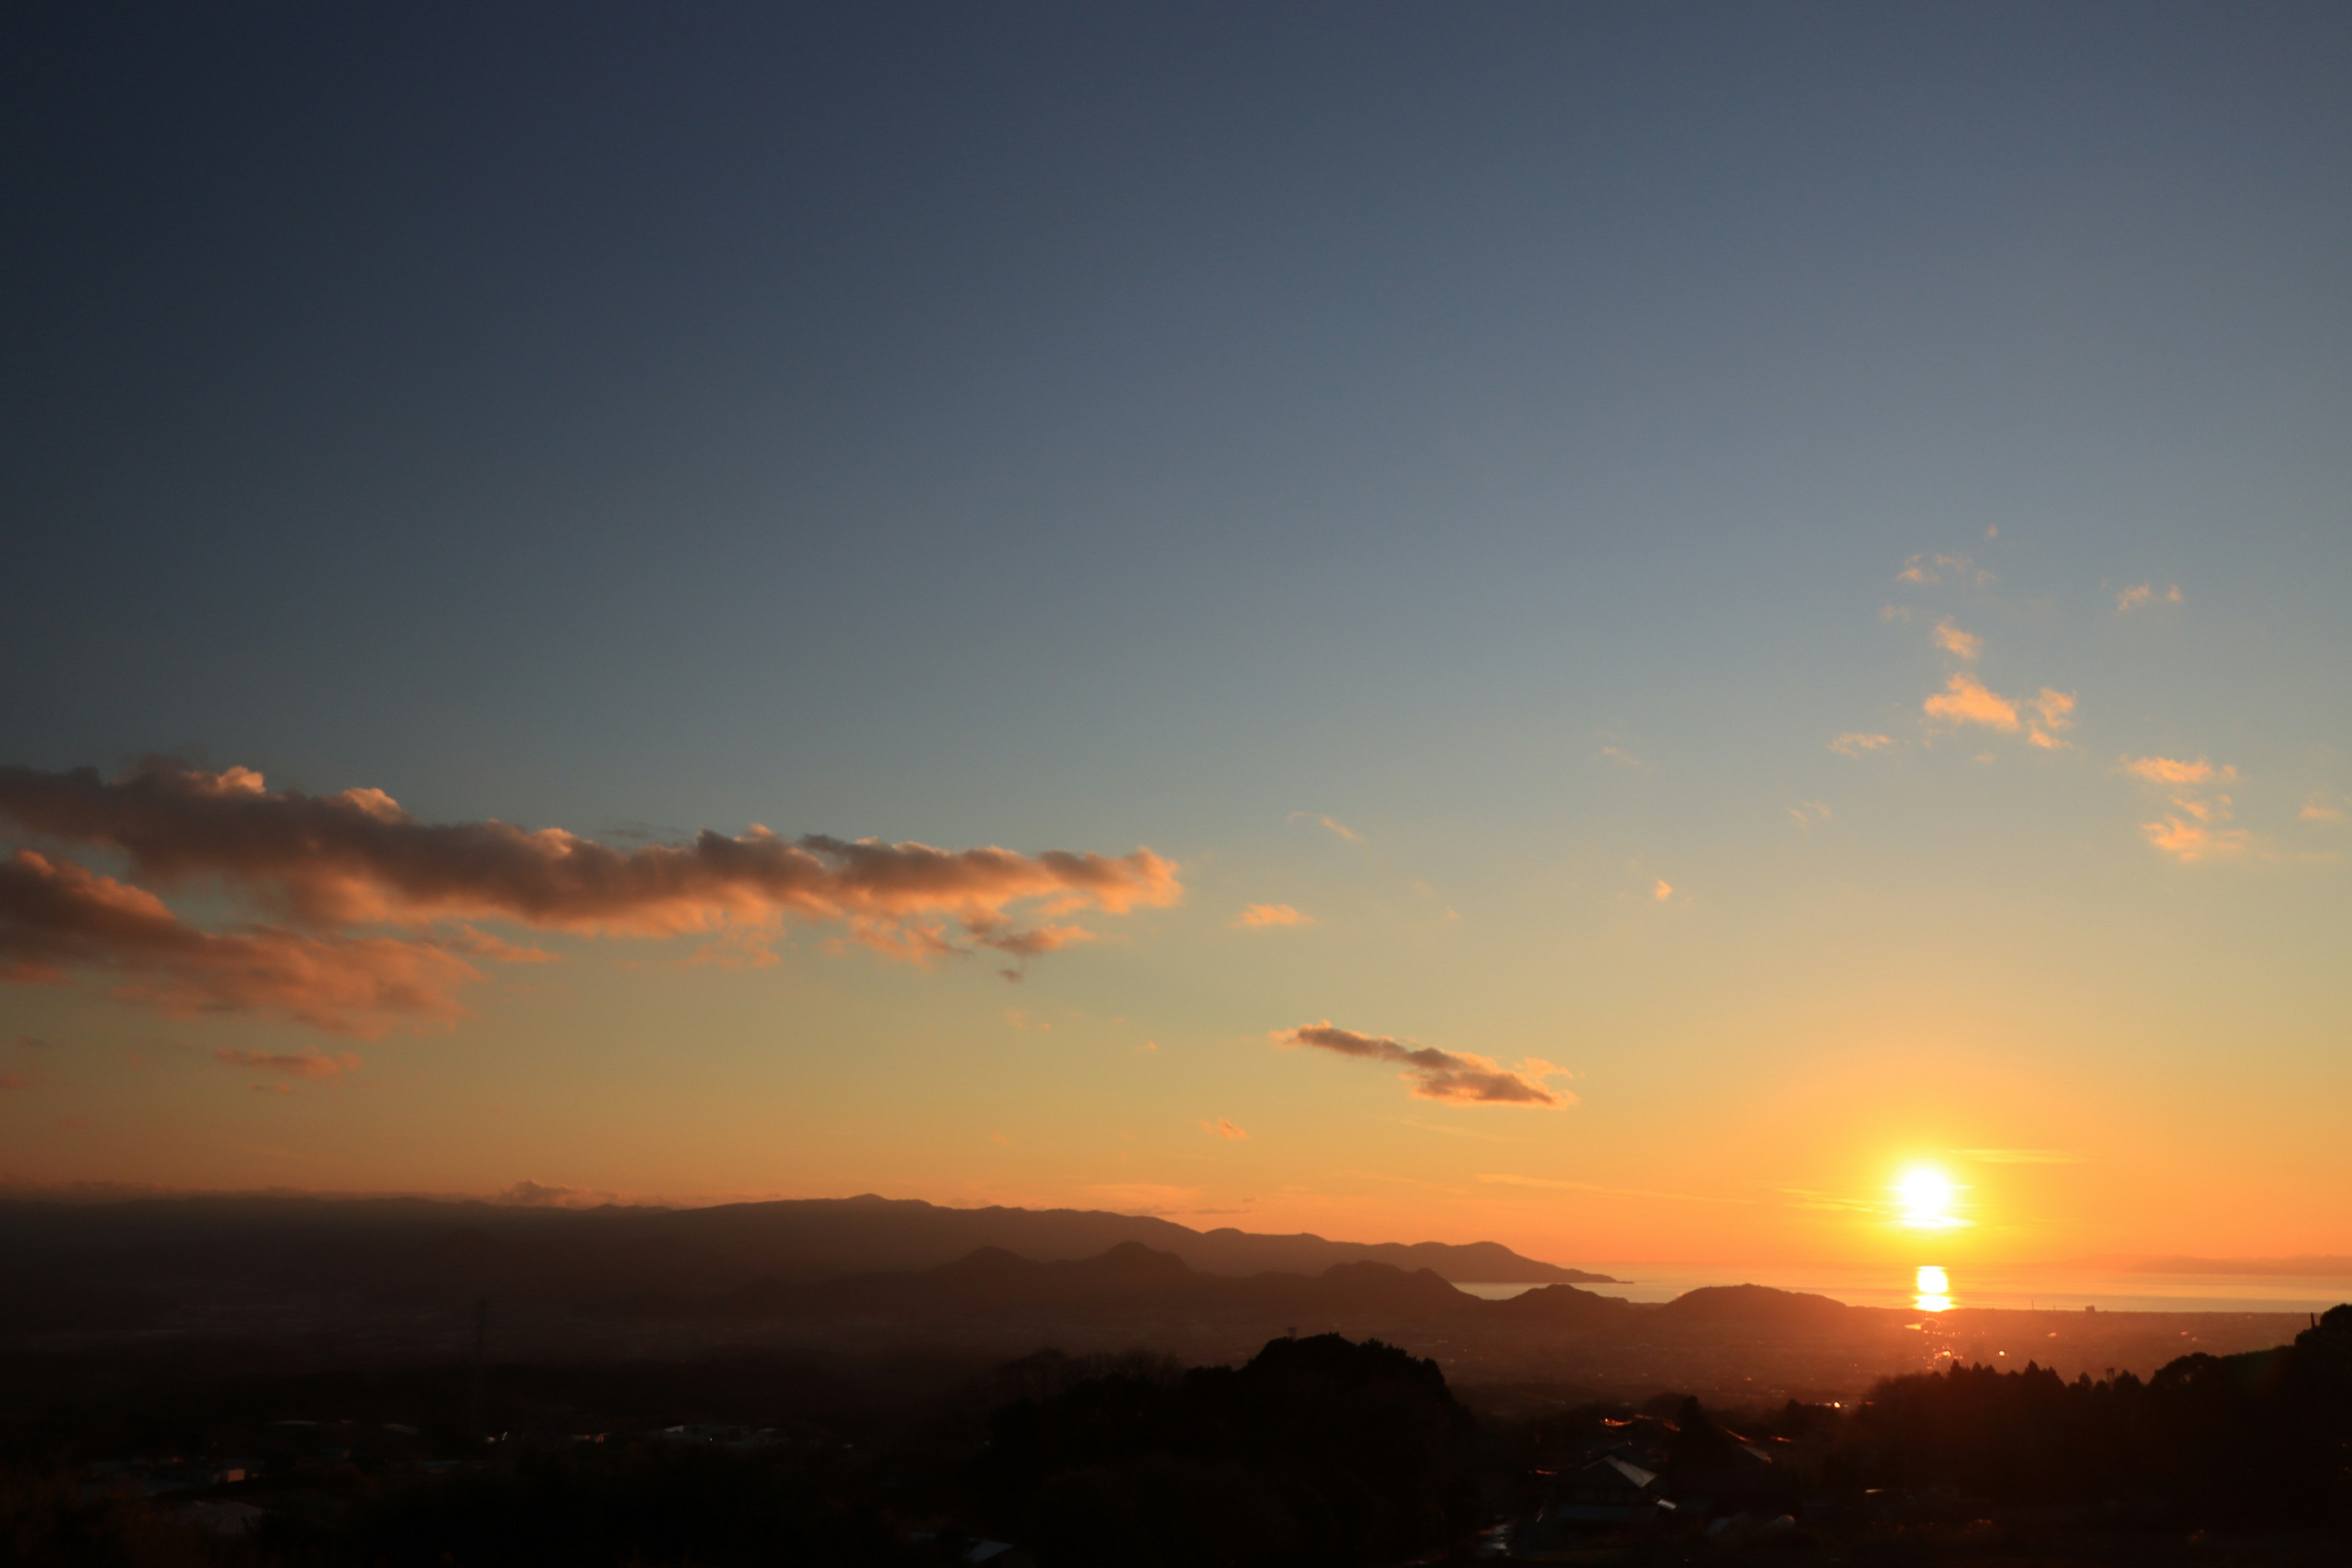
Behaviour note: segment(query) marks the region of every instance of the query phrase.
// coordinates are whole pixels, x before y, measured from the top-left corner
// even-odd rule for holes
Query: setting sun
[[[1906,1173],[1895,1185],[1902,1212],[1902,1223],[1913,1228],[1930,1229],[1948,1228],[1959,1223],[1952,1213],[1954,1188],[1944,1173],[1928,1167],[1917,1167]]]

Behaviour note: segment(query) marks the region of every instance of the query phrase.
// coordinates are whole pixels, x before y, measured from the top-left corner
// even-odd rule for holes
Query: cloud
[[[1892,747],[1895,744],[1892,737],[1880,733],[1848,731],[1838,736],[1829,743],[1829,749],[1843,755],[1859,758],[1876,751]]]
[[[2035,698],[2010,699],[1988,689],[1972,674],[1962,670],[1948,677],[1945,692],[1929,696],[1922,706],[1927,718],[1954,725],[1974,723],[2011,734],[2024,727],[2031,743],[2048,749],[2059,749],[2067,743],[2058,737],[2074,724],[2074,696],[2044,687]]]
[[[1985,1163],[2000,1164],[2076,1164],[2088,1163],[2087,1156],[2069,1150],[2024,1148],[1954,1149],[1954,1155]]]
[[[1412,1046],[1391,1037],[1370,1036],[1335,1026],[1327,1021],[1273,1032],[1272,1041],[1280,1048],[1311,1047],[1347,1057],[1398,1064],[1409,1069],[1402,1076],[1416,1097],[1457,1103],[1561,1108],[1575,1103],[1574,1094],[1548,1088],[1541,1080],[1564,1070],[1538,1058],[1527,1058],[1513,1071],[1485,1057]]]
[[[1946,692],[1927,697],[1923,708],[1928,718],[1954,723],[1977,723],[2005,731],[2014,731],[2021,726],[2016,703],[1988,689],[1974,675],[1959,671],[1948,678]]]
[[[2242,828],[2215,826],[2193,817],[2168,816],[2161,820],[2141,824],[2142,831],[2152,847],[2185,863],[2242,858],[2254,850],[2251,832]],[[2221,816],[2227,818],[2229,800],[2222,796]]]
[[[2176,584],[2159,595],[2151,584],[2145,583],[2121,590],[2116,598],[2116,613],[2121,614],[2157,603],[2177,605],[2183,603],[2183,594]]]
[[[1095,1184],[1083,1189],[1097,1200],[1122,1213],[1149,1215],[1225,1211],[1203,1211],[1200,1206],[1204,1195],[1199,1188],[1160,1184],[1132,1183]]]
[[[2126,759],[2123,765],[2127,773],[2148,782],[2170,785],[2202,784],[2219,778],[2223,782],[2233,781],[2237,773],[2233,766],[2217,770],[2203,755],[2190,763],[2158,756],[2148,756],[2137,759]]]
[[[315,1080],[330,1080],[360,1069],[362,1058],[352,1053],[331,1057],[320,1053],[276,1054],[254,1050],[222,1049],[215,1052],[215,1060],[232,1068],[271,1073],[284,1077]]]
[[[1342,839],[1352,844],[1361,844],[1365,841],[1360,834],[1328,815],[1293,812],[1288,819],[1294,821],[1305,818],[1314,820],[1325,828]]]
[[[1286,904],[1252,904],[1244,908],[1230,923],[1237,929],[1251,929],[1278,927],[1292,927],[1314,923],[1313,918]]]
[[[0,1073],[0,1091],[26,1089],[35,1087],[38,1081],[36,1075],[18,1073]]]
[[[206,1012],[275,1012],[331,1032],[374,1037],[399,1020],[419,1025],[446,1024],[462,1015],[452,994],[481,974],[471,963],[429,941],[305,934],[267,927],[216,934],[182,923],[154,895],[73,864],[22,849],[0,865],[0,982],[61,983],[68,969],[90,969],[121,976],[115,994],[183,1016]]]
[[[1214,1137],[1230,1141],[1245,1141],[1250,1137],[1246,1131],[1222,1116],[1212,1121],[1204,1120],[1201,1124],[1204,1131]]]
[[[2298,814],[2302,820],[2330,824],[2340,824],[2347,819],[2345,811],[2323,795],[2315,793],[2307,797]]]
[[[1788,808],[1788,814],[1793,822],[1801,828],[1808,828],[1831,819],[1833,814],[1826,803],[1819,801],[1807,801]]]
[[[495,1195],[498,1200],[512,1205],[537,1207],[586,1207],[616,1202],[616,1194],[542,1184],[523,1178]]]
[[[1675,894],[1675,888],[1667,881],[1663,878],[1656,879],[1651,894],[1655,901],[1664,902],[1671,900]]]
[[[2028,742],[2035,746],[2053,750],[2063,748],[2069,743],[2057,737],[2075,723],[2072,716],[2077,702],[2074,695],[2044,687],[2037,697],[2021,705],[2040,715],[2040,721],[2029,727]]]
[[[205,875],[276,900],[294,917],[310,924],[424,923],[445,919],[499,919],[535,928],[614,935],[666,935],[785,914],[844,923],[861,933],[933,917],[954,921],[988,941],[1013,903],[1043,900],[1049,913],[1092,907],[1112,914],[1179,900],[1175,865],[1143,848],[1121,858],[1050,850],[1030,857],[993,847],[961,850],[810,835],[788,841],[760,826],[734,838],[706,829],[688,843],[619,850],[555,827],[530,831],[498,821],[436,825],[416,822],[379,789],[351,789],[328,797],[268,790],[260,775],[242,767],[214,773],[152,761],[110,783],[89,769],[51,773],[17,766],[0,768],[0,811],[33,832],[121,849],[142,879],[168,885]]]
[[[216,936],[181,925],[149,891],[36,858],[17,863],[16,903],[46,896],[62,924],[47,936],[37,925],[16,930],[0,965],[119,964],[133,952],[176,973],[168,993],[187,1007],[274,1006],[322,1026],[354,1029],[361,1015],[387,1012],[453,1016],[448,990],[479,975],[465,958],[537,963],[550,956],[466,928],[434,941],[330,934],[369,924],[417,928],[480,919],[593,935],[655,937],[801,920],[845,927],[845,940],[912,963],[988,948],[1024,960],[1094,936],[1066,918],[1087,910],[1114,915],[1180,900],[1176,866],[1145,848],[1119,858],[1057,850],[1025,855],[992,847],[961,850],[811,835],[789,841],[759,826],[736,837],[705,830],[688,843],[619,849],[555,828],[527,830],[497,821],[436,825],[416,821],[382,790],[362,787],[322,797],[269,790],[260,774],[240,766],[215,773],[152,760],[109,782],[90,769],[55,773],[0,766],[0,814],[30,833],[122,852],[139,880],[168,889],[202,881],[249,897],[292,927]],[[1045,918],[1042,924],[1015,921],[1015,906]],[[305,1011],[304,991],[331,998]]]
[[[1918,553],[1909,557],[1896,577],[1896,581],[1914,585],[1935,585],[1948,578],[1956,582],[1986,587],[1997,580],[1992,573],[1977,567],[1969,556],[1939,553],[1932,557]]]
[[[1981,650],[1981,638],[1958,628],[1948,619],[1938,624],[1932,634],[1937,647],[1961,659],[1972,662],[1978,658]]]
[[[2216,765],[2201,755],[2192,762],[2157,756],[2123,759],[2123,770],[2144,783],[2165,792],[2170,810],[2159,819],[2139,825],[2151,847],[2184,863],[2241,858],[2257,852],[2253,836],[2246,829],[2229,826],[2234,816],[2234,798],[2219,786],[2233,785],[2240,776],[2234,765]]]

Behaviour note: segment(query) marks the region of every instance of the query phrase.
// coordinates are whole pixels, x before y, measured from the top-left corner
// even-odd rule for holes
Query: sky
[[[1091,1208],[1361,1239],[1496,1239],[1550,1260],[2045,1260],[2352,1253],[2352,14],[2338,6],[106,7],[26,5],[0,23],[0,498],[10,595],[0,626],[0,1182],[687,1202],[852,1194]],[[1926,1237],[1898,1184],[1925,1166],[1955,1194]]]

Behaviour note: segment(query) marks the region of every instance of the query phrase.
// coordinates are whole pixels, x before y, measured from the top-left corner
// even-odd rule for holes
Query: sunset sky
[[[1916,1250],[1898,1183],[1924,1164],[1954,1184],[1953,1260],[2352,1253],[2352,10],[2107,7],[504,7],[19,8],[1,35],[0,485],[9,610],[0,620],[0,1181],[667,1200],[853,1194],[1099,1208],[1362,1239],[1496,1239],[1549,1259],[1874,1260]]]

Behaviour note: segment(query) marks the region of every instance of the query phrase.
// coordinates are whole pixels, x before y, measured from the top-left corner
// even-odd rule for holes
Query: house
[[[1544,1496],[1535,1513],[1518,1522],[1512,1531],[1511,1548],[1515,1555],[1558,1550],[1591,1531],[1627,1525],[1654,1517],[1661,1507],[1673,1508],[1661,1498],[1658,1474],[1618,1455],[1601,1455],[1558,1473],[1540,1474]]]

